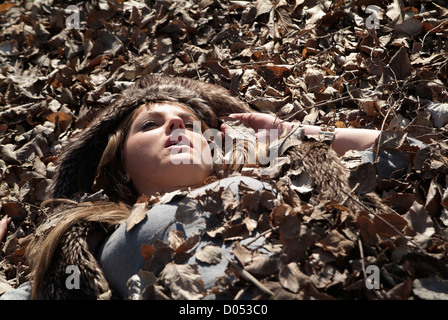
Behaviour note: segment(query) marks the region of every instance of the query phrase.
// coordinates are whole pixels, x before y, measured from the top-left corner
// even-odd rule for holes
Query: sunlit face
[[[202,184],[206,178],[211,175],[211,153],[207,141],[201,133],[198,119],[184,107],[174,103],[159,103],[143,107],[133,121],[128,131],[124,146],[124,160],[127,182],[132,182],[139,194],[152,195],[158,192],[169,192],[183,187],[198,186]]]

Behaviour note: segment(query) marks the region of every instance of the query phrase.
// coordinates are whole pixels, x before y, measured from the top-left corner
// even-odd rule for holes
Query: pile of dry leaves
[[[448,62],[446,48],[448,37],[448,9],[443,1],[390,0],[381,2],[365,0],[354,1],[282,0],[232,1],[198,0],[64,1],[47,0],[43,1],[7,1],[0,4],[0,215],[12,217],[7,238],[1,243],[0,294],[28,279],[29,269],[23,256],[27,241],[45,214],[38,206],[46,196],[60,149],[69,138],[84,128],[99,110],[110,103],[119,92],[146,73],[163,73],[194,78],[222,85],[258,110],[273,112],[282,118],[309,124],[381,129],[384,133],[371,150],[362,154],[348,153],[342,158],[353,172],[351,181],[359,193],[376,192],[397,213],[380,215],[365,214],[355,215],[341,204],[332,201],[310,206],[302,186],[286,186],[281,203],[275,203],[262,192],[249,192],[237,209],[244,223],[235,228],[249,233],[259,226],[271,240],[271,257],[237,244],[234,252],[239,261],[233,268],[246,275],[235,280],[233,290],[254,286],[260,290],[256,297],[362,299],[448,298],[448,245],[446,227],[448,223],[448,146],[446,142],[448,118]],[[368,288],[369,264],[379,268],[380,288]],[[160,291],[169,296],[169,289]]]

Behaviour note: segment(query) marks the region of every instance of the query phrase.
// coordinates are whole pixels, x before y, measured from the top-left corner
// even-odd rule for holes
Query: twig
[[[340,190],[344,193],[350,198],[354,201],[356,202],[369,212],[379,219],[391,228],[399,235],[404,239],[408,241],[414,245],[419,249],[425,254],[428,254],[426,250],[412,240],[407,238],[404,234],[393,225],[379,215],[373,210],[369,208],[363,203],[358,200],[348,193],[343,190]],[[398,215],[400,215],[392,209],[390,208],[391,211]]]
[[[248,66],[263,65],[271,63],[271,64],[275,62],[272,60],[267,60],[265,61],[257,61],[243,62],[239,62],[231,63],[230,67],[239,67]],[[222,61],[227,61],[225,60],[224,60]]]
[[[269,229],[261,233],[250,241],[247,243],[243,245],[246,247],[247,247],[256,241],[260,238],[267,234],[271,232],[273,232],[279,229],[279,227],[277,226],[271,229]]]
[[[305,110],[311,109],[313,108],[323,106],[332,103],[346,100],[352,98],[349,96],[345,96],[343,97],[342,97],[326,101],[316,104],[311,105],[313,106],[302,107],[302,109],[293,113],[281,120],[286,121],[287,121],[292,118],[294,118],[296,115]]]
[[[422,52],[424,45],[425,40],[427,35],[433,31],[434,30],[442,26],[443,24],[448,23],[448,19],[443,19],[441,23],[436,26],[428,31],[424,36],[422,40],[422,45],[420,51],[421,52]]]
[[[263,292],[269,295],[269,296],[273,296],[275,294],[267,288],[259,281],[246,270],[238,265],[237,263],[227,256],[228,255],[223,254],[223,255],[242,277],[251,282]]]
[[[362,243],[361,239],[358,236],[358,247],[360,252],[361,262],[361,266],[363,274],[364,281],[368,280],[367,279],[367,275],[365,269],[365,260]],[[373,290],[374,294],[378,297],[382,297],[381,296],[374,287]]]
[[[360,185],[360,182],[357,182],[355,186],[352,189],[350,193],[351,194],[352,194],[357,190]],[[344,206],[346,202],[349,198],[348,194],[343,201],[341,203],[342,206]]]
[[[366,272],[365,269],[365,263],[364,259],[365,259],[363,250],[362,243],[360,238],[358,238],[358,245],[360,253],[361,260],[361,264],[363,275],[364,280],[368,279],[367,278]]]
[[[378,137],[378,141],[376,149],[375,161],[373,162],[377,162],[379,155],[381,144],[382,133],[384,132],[385,125],[390,113],[395,110],[395,104],[396,106],[397,102],[395,102],[394,105],[390,105],[390,107],[387,112],[383,119],[382,124],[380,129],[380,133]],[[395,112],[394,112],[395,114],[397,113]]]

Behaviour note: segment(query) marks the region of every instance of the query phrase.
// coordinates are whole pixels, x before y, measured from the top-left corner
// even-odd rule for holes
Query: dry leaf
[[[138,224],[145,219],[148,208],[147,202],[141,202],[143,203],[138,203],[134,205],[129,216],[126,221],[126,231],[129,232],[134,226]]]
[[[143,260],[146,260],[152,258],[154,254],[155,250],[154,246],[146,244],[142,244],[141,249],[141,253]]]
[[[393,70],[393,75],[399,80],[403,80],[410,76],[412,71],[412,68],[410,60],[405,47],[401,47],[398,51],[392,58],[389,64],[391,69]]]
[[[282,285],[284,287],[294,293],[297,293],[301,287],[309,281],[308,277],[300,271],[296,263],[290,263],[287,265],[282,267],[279,272],[279,281]]]
[[[252,261],[245,266],[245,269],[252,274],[257,275],[267,275],[272,274],[278,271],[282,263],[279,256],[257,255],[252,258]]]
[[[26,215],[26,211],[22,204],[18,202],[3,202],[1,205],[1,213],[2,215],[6,215],[12,218],[13,219],[24,219]]]
[[[217,246],[211,245],[207,245],[199,251],[196,252],[195,255],[198,260],[204,263],[211,264],[216,264],[220,262],[221,260],[221,248]]]
[[[396,236],[401,232],[408,226],[407,220],[397,214],[382,213],[375,216],[373,220],[373,224],[378,235],[388,237]]]
[[[178,202],[178,206],[175,215],[175,219],[181,223],[188,224],[190,224],[197,220],[198,216],[198,209],[199,201],[194,198],[186,196]]]
[[[193,265],[179,265],[172,263],[167,264],[163,270],[160,275],[161,279],[166,283],[171,292],[172,298],[176,300],[182,299],[183,300],[195,300],[199,299],[203,297],[204,289],[204,285],[197,270],[197,266]]]
[[[423,278],[414,280],[413,287],[414,285],[413,291],[420,299],[429,300],[448,300],[448,281],[440,279],[433,277],[429,277],[427,278]]]
[[[432,221],[423,205],[422,205],[415,201],[409,210],[404,216],[404,217],[410,224],[413,230],[418,233],[422,234],[426,232],[427,228],[431,228],[433,231],[433,225]]]
[[[341,233],[336,230],[332,230],[325,238],[318,242],[318,245],[322,246],[326,250],[332,253],[336,258],[340,258],[344,257],[349,254],[354,247],[353,241],[346,239]]]

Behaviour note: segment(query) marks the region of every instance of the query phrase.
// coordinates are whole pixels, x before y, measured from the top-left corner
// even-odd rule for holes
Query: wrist
[[[335,126],[320,125],[319,137],[322,139],[331,143],[332,143],[335,137]]]

